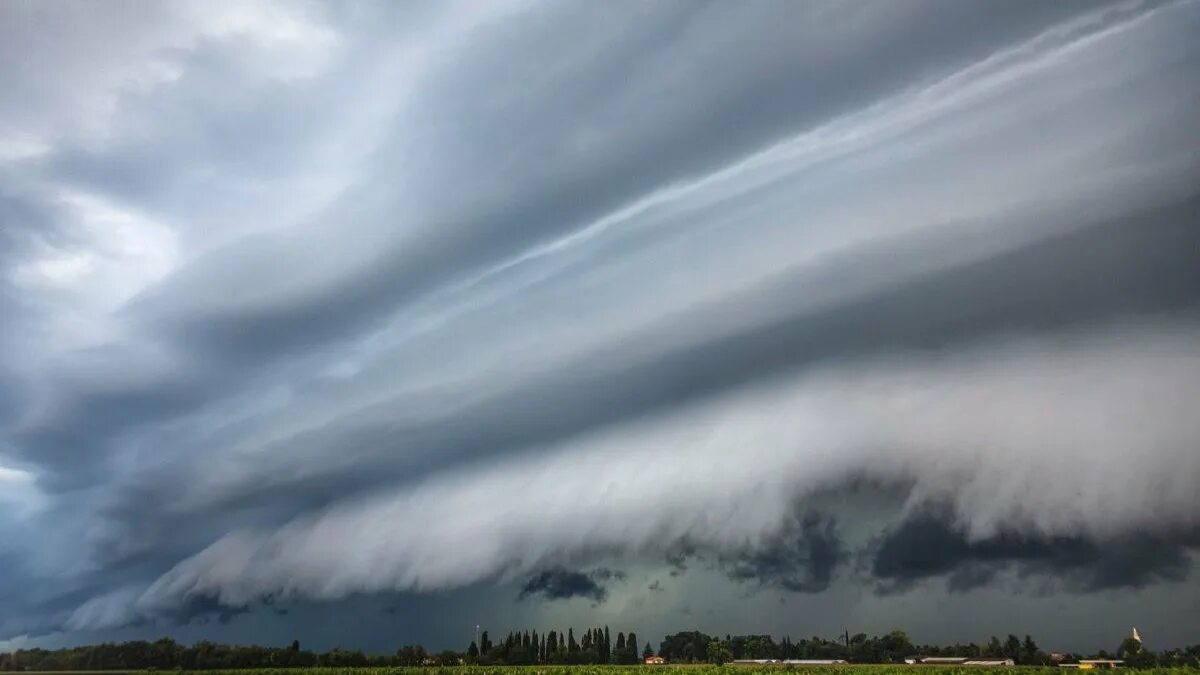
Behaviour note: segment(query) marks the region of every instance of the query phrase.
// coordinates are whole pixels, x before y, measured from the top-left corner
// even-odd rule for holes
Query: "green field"
[[[211,675],[520,675],[647,675],[659,669],[678,674],[685,670],[687,675],[748,675],[787,672],[797,673],[802,672],[820,675],[948,675],[980,675],[998,670],[1015,675],[1046,675],[1063,675],[1067,672],[1078,672],[1051,667],[1017,666],[999,668],[981,667],[910,666],[893,664],[810,666],[770,665],[724,665],[697,664],[648,666],[641,665],[521,666],[455,666],[326,668],[296,668],[196,671]],[[1168,675],[1198,675],[1200,669],[1184,668],[1149,668],[1136,670],[1119,669],[1129,673]]]

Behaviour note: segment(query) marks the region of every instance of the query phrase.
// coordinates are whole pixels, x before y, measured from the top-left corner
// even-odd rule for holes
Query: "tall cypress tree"
[[[579,652],[579,646],[574,636],[573,631],[573,627],[569,627],[568,634],[568,652]]]
[[[632,631],[628,634],[627,643],[629,656],[626,656],[624,662],[629,663],[637,662],[637,648],[638,642],[636,634]]]
[[[603,663],[609,663],[611,660],[611,640],[608,626],[606,625],[603,630],[603,642],[601,658]]]

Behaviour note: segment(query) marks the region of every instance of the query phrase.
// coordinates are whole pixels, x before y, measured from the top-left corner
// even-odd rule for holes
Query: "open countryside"
[[[796,671],[824,675],[1101,675],[1092,671],[1200,675],[1200,0],[0,0],[0,673],[280,675],[753,675]]]
[[[541,635],[536,631],[511,632],[494,643],[486,630],[461,653],[450,649],[433,654],[418,646],[404,646],[391,655],[373,655],[337,649],[319,654],[302,649],[298,641],[285,648],[220,645],[204,642],[188,647],[169,640],[85,646],[58,650],[22,650],[0,655],[0,671],[55,673],[122,672],[188,670],[219,674],[295,675],[299,674],[414,675],[438,672],[472,674],[515,672],[558,673],[647,673],[656,668],[685,668],[688,673],[728,672],[728,667],[742,673],[808,670],[834,675],[903,672],[937,675],[1019,667],[1024,672],[1064,673],[1064,669],[1093,670],[1128,668],[1158,672],[1195,672],[1200,666],[1200,645],[1154,653],[1145,648],[1135,627],[1111,654],[1103,650],[1090,656],[1041,650],[1033,638],[1010,635],[1003,641],[994,637],[984,644],[914,645],[902,630],[882,636],[843,635],[841,640],[784,638],[777,642],[769,635],[713,637],[694,630],[667,635],[655,649],[649,641],[639,651],[637,634],[613,633],[606,627],[582,631],[578,640],[572,627],[564,636],[553,630]]]

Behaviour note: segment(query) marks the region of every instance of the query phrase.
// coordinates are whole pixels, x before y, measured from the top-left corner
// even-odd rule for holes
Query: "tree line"
[[[482,633],[479,646],[472,640],[464,655],[464,661],[470,663],[520,665],[551,664],[632,664],[640,662],[643,657],[638,648],[638,638],[634,632],[618,632],[614,643],[609,627],[586,629],[577,642],[573,628],[569,628],[565,635],[555,629],[539,637],[538,631],[511,632],[499,643],[493,645],[486,630]],[[652,651],[648,642],[645,649]]]
[[[871,636],[861,633],[852,636],[847,633],[837,639],[815,637],[796,640],[786,637],[777,643],[770,635],[727,635],[722,639],[696,631],[682,632],[667,636],[660,645],[659,655],[672,662],[723,662],[741,659],[789,659],[844,660],[854,664],[903,663],[906,658],[915,656],[934,657],[1009,658],[1019,665],[1053,665],[1059,663],[1075,663],[1086,658],[1120,658],[1130,667],[1200,667],[1200,644],[1155,653],[1147,649],[1137,639],[1125,638],[1113,653],[1104,650],[1088,655],[1073,653],[1049,653],[1040,648],[1029,634],[1022,639],[1012,633],[1003,641],[993,635],[988,642],[946,645],[914,644],[904,631],[896,630],[882,636]]]
[[[840,659],[855,663],[900,663],[911,655],[955,657],[1008,658],[1021,665],[1047,665],[1056,661],[1068,663],[1084,658],[1122,658],[1130,667],[1200,667],[1200,644],[1156,653],[1144,648],[1141,643],[1128,637],[1111,653],[1105,650],[1090,655],[1046,653],[1028,634],[1023,639],[1011,634],[1003,641],[993,636],[988,642],[947,645],[915,645],[902,630],[878,636],[844,634],[834,640],[818,637],[776,640],[770,635],[727,635],[723,638],[692,630],[667,635],[655,651],[648,641],[641,650],[635,632],[618,632],[614,640],[608,627],[588,629],[577,637],[573,628],[539,634],[536,630],[511,632],[494,644],[486,630],[463,651],[428,652],[420,645],[407,645],[390,654],[374,654],[340,649],[318,652],[302,649],[298,640],[286,647],[222,645],[204,641],[187,646],[170,639],[99,644],[51,650],[35,648],[0,654],[0,671],[133,670],[186,670],[318,667],[446,666],[467,663],[493,665],[582,664],[632,664],[656,654],[673,663],[722,662],[737,659]]]

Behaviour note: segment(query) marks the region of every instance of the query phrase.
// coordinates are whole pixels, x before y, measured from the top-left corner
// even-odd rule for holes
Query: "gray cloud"
[[[946,575],[956,590],[1014,573],[1070,577],[1073,590],[1164,584],[1181,577],[1195,525],[1196,423],[1182,403],[1197,399],[1197,208],[1195,3],[1007,3],[982,8],[916,0],[902,4],[656,4],[417,7],[288,5],[55,7],[24,1],[0,6],[0,532],[4,568],[0,636],[189,623],[198,615],[242,621],[260,601],[296,602],[546,579],[531,592],[579,587],[594,600],[608,579],[573,571],[610,561],[655,564],[702,554],[736,579],[817,594],[835,582],[846,518],[811,523],[792,512],[797,501],[865,476],[908,499],[874,559],[878,578],[899,585]],[[944,544],[927,569],[907,544],[924,526]],[[1148,560],[1112,557],[1107,543],[1144,535]],[[1086,481],[1070,496],[1048,477],[1069,474]],[[920,504],[944,504],[943,521],[921,520]]]
[[[729,577],[738,581],[755,582],[763,586],[774,586],[791,592],[812,593],[824,591],[829,587],[835,569],[847,554],[837,533],[835,520],[828,516],[814,511],[796,517],[756,550],[741,553],[735,558],[722,561],[722,565]]]
[[[1187,578],[1193,563],[1188,550],[1200,546],[1200,537],[1195,533],[1154,532],[1142,533],[1134,532],[1115,537],[1098,539],[1075,536],[1046,537],[1017,532],[1001,532],[986,538],[974,540],[954,525],[951,518],[934,510],[915,514],[880,539],[874,548],[870,571],[882,583],[881,590],[890,592],[908,590],[915,582],[943,576],[950,590],[959,592],[990,583],[1002,572],[1012,569],[1021,576],[1040,575],[1063,581],[1069,589],[1082,592],[1125,587],[1141,587],[1160,581],[1181,581]]]
[[[588,598],[599,604],[607,600],[608,592],[604,584],[614,579],[624,579],[624,573],[606,568],[598,568],[588,572],[570,570],[560,567],[556,567],[533,574],[524,583],[518,596],[518,601],[538,595],[547,600],[562,600],[578,597]]]
[[[970,537],[984,539],[1014,527],[1053,536],[1116,536],[1136,530],[1195,527],[1195,495],[1189,486],[1197,468],[1192,448],[1200,433],[1180,403],[1197,395],[1194,330],[1114,335],[1097,344],[1017,340],[930,362],[911,360],[815,373],[710,400],[659,417],[584,436],[548,454],[511,459],[488,468],[452,471],[403,491],[383,491],[366,500],[347,502],[269,533],[240,532],[226,537],[158,580],[141,599],[150,606],[209,594],[236,605],[260,596],[296,593],[332,597],[358,592],[452,587],[596,552],[635,554],[673,548],[672,541],[730,553],[774,541],[793,500],[860,475],[887,484],[908,483],[912,500],[944,499]],[[394,538],[364,546],[360,535],[386,523]],[[422,533],[419,552],[405,545],[429,522],[439,522],[436,539]],[[1073,475],[1079,487],[1064,492],[1057,476]],[[466,545],[482,554],[465,559],[456,553]],[[1054,417],[1030,415],[1030,410],[1055,410]],[[1137,456],[1125,452],[1132,443],[1143,448]],[[697,434],[699,428],[721,429],[720,434]],[[1153,441],[1144,436],[1143,427],[1157,430]],[[558,501],[557,494],[571,494],[570,504]],[[586,536],[575,527],[586,516]],[[625,509],[600,508],[615,501]]]

